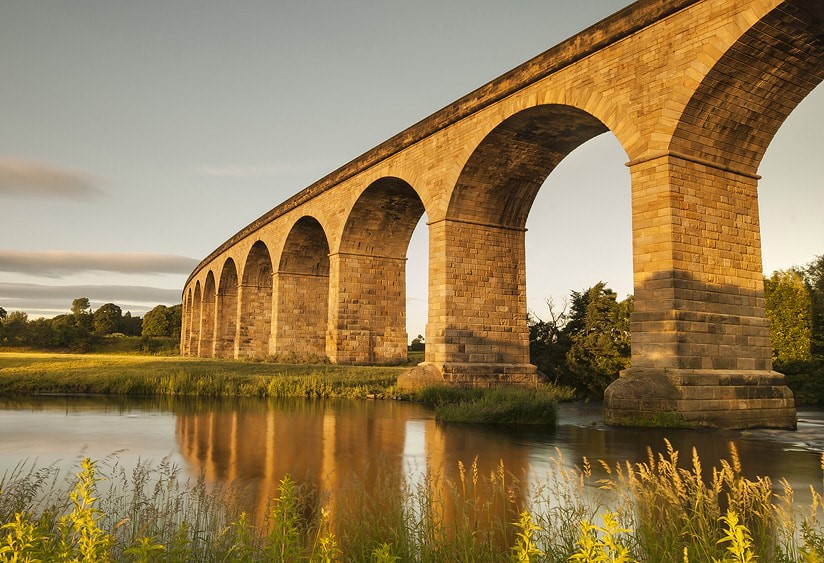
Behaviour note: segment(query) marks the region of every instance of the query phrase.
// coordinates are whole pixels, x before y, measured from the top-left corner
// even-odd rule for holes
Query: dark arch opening
[[[233,258],[228,258],[224,264],[221,274],[218,289],[216,307],[216,327],[215,356],[222,358],[234,358],[237,327],[238,305],[238,280],[237,271]]]
[[[296,222],[286,239],[274,280],[276,303],[274,307],[272,349],[275,354],[291,356],[301,360],[324,358],[326,354],[326,334],[328,318],[329,290],[329,244],[322,225],[313,217],[305,216]]]
[[[243,269],[240,297],[241,303],[240,308],[241,312],[238,341],[238,357],[255,358],[263,358],[270,354],[269,342],[271,330],[272,308],[272,277],[273,273],[272,262],[268,248],[262,241],[256,241],[250,250]]]

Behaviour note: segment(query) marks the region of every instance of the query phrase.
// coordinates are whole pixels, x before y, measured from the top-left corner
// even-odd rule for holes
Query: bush
[[[773,365],[775,370],[784,374],[787,386],[794,392],[796,405],[824,405],[824,358],[815,358],[811,360],[799,360],[784,362],[777,362]]]

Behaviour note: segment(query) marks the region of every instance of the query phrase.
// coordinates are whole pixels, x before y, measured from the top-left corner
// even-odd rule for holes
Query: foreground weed
[[[623,545],[620,535],[629,533],[631,531],[620,527],[614,513],[606,512],[603,517],[604,527],[598,527],[585,520],[581,524],[581,533],[578,543],[579,549],[569,557],[569,561],[578,561],[584,563],[638,563],[629,554],[627,547]]]
[[[531,514],[527,510],[522,511],[514,525],[519,530],[516,534],[516,543],[512,548],[513,555],[512,560],[518,563],[529,563],[534,560],[533,556],[542,556],[546,554],[538,549],[534,541],[533,537],[535,533],[541,531],[540,527],[534,524]]]
[[[738,516],[734,511],[728,510],[727,514],[719,519],[726,525],[724,534],[718,541],[719,544],[727,544],[726,550],[730,557],[720,560],[713,557],[713,563],[754,563],[758,558],[752,553],[752,537],[748,529],[744,525],[740,523]]]
[[[0,529],[8,532],[0,545],[0,561],[7,562],[33,562],[40,561],[39,557],[44,552],[44,548],[49,539],[26,514],[17,513],[13,522],[3,525]]]
[[[109,550],[113,543],[110,535],[97,525],[102,515],[101,511],[95,507],[95,491],[97,480],[94,461],[86,457],[81,463],[81,470],[77,475],[77,483],[74,488],[69,494],[73,509],[69,515],[60,518],[58,526],[59,537],[58,558],[63,561],[83,561],[91,563],[109,561]]]

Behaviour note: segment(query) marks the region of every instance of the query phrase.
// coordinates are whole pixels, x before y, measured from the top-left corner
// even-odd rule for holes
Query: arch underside
[[[479,371],[488,372],[500,381],[525,382],[536,380],[535,367],[530,364],[527,319],[525,269],[525,226],[528,214],[539,189],[559,162],[582,143],[609,130],[600,120],[583,110],[566,105],[548,104],[523,110],[502,122],[487,135],[467,161],[454,188],[445,220],[430,224],[430,254],[442,274],[430,276],[430,302],[426,341],[426,361],[436,366],[446,378],[456,381],[471,381]]]
[[[256,241],[249,252],[243,270],[243,277],[240,290],[240,322],[238,331],[237,356],[243,358],[263,358],[270,354],[269,339],[270,341],[272,313],[272,297],[273,271],[272,262],[268,248],[262,241]]]
[[[224,265],[222,270],[217,293],[216,310],[215,357],[226,358],[234,358],[236,353],[238,306],[238,280],[237,269],[233,260],[229,258]]]
[[[406,306],[406,254],[412,234],[425,209],[416,191],[406,181],[392,177],[385,177],[369,185],[358,198],[347,219],[338,251],[331,256],[331,284],[337,289],[330,294],[329,331],[327,342],[327,356],[339,363],[400,363],[407,359]]]
[[[824,4],[819,0],[791,0],[780,5],[751,27],[729,50],[707,74],[687,105],[672,137],[671,150],[734,169],[754,174],[770,142],[781,125],[793,110],[824,78]]]
[[[275,355],[298,359],[325,358],[329,292],[329,245],[323,228],[317,220],[307,215],[296,222],[286,239],[274,281],[275,306],[273,311],[272,332],[272,350]]]

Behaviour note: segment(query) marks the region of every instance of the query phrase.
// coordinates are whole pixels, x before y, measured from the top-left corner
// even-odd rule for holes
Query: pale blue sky
[[[0,306],[38,317],[67,311],[74,297],[89,296],[94,307],[111,300],[138,315],[156,304],[178,302],[182,286],[192,266],[240,228],[320,177],[465,94],[628,4],[624,0],[402,1],[247,1],[3,0],[0,11]],[[572,289],[581,290],[603,279],[622,296],[632,291],[630,246],[629,179],[624,152],[609,133],[579,148],[550,176],[529,217],[527,239],[528,306],[541,316],[545,297],[561,301]],[[768,151],[759,172],[765,271],[806,263],[824,250],[824,192],[820,182],[821,130],[824,123],[824,92],[819,86],[790,117]],[[409,337],[425,330],[427,232],[418,228],[409,251]]]

